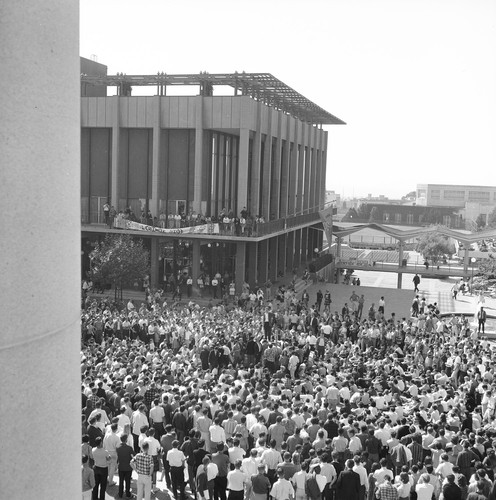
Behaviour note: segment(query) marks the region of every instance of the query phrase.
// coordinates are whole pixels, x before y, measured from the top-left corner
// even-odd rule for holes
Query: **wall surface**
[[[3,322],[0,340],[0,376],[3,384],[0,402],[0,468],[2,472],[0,498],[5,499],[81,499],[80,408],[80,378],[79,361],[80,339],[79,317],[80,311],[80,222],[79,218],[80,164],[80,63],[78,51],[78,2],[74,0],[18,0],[0,3],[0,107],[2,115],[0,122],[0,211],[10,216],[0,218],[0,272],[1,278],[0,299]]]

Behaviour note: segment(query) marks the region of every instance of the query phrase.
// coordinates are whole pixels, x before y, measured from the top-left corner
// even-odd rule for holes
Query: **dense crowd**
[[[83,498],[105,499],[105,487],[119,477],[119,496],[130,496],[133,470],[139,498],[150,498],[151,491],[157,492],[157,478],[165,481],[172,496],[182,500],[189,494],[201,500],[237,500],[369,500],[495,500],[494,482],[496,469],[495,384],[494,345],[477,334],[464,316],[442,319],[436,305],[421,303],[412,318],[398,318],[385,307],[384,299],[364,309],[364,296],[354,293],[342,311],[333,311],[331,294],[327,289],[310,298],[306,290],[299,299],[293,290],[280,288],[273,298],[249,291],[247,301],[210,303],[208,307],[168,303],[161,293],[150,294],[139,308],[130,300],[124,308],[104,300],[90,300],[82,314],[82,412]]]

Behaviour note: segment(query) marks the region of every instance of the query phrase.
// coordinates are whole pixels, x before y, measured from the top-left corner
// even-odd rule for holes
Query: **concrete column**
[[[155,237],[151,237],[151,248],[150,259],[151,263],[150,270],[150,285],[153,289],[158,287],[158,278],[159,268],[160,268],[159,264],[163,265],[159,260],[159,238]]]
[[[247,242],[248,248],[248,258],[247,273],[250,287],[259,286],[258,271],[258,242]]]
[[[291,125],[293,118],[287,115],[283,115],[286,117],[286,140],[281,162],[280,194],[280,205],[279,218],[287,217],[288,212],[288,203],[289,181],[290,157],[291,135]]]
[[[152,155],[152,172],[151,195],[150,209],[153,215],[158,218],[160,214],[159,207],[159,196],[160,174],[160,158],[161,136],[161,127],[160,96],[154,96],[154,113]]]
[[[294,256],[294,261],[292,265],[292,267],[298,267],[298,269],[301,265],[301,229],[298,229],[291,234],[293,234],[294,248],[293,252]]]
[[[259,273],[258,278],[259,286],[262,286],[267,281],[268,277],[268,271],[269,249],[269,240],[264,240],[259,243],[260,249],[260,258],[258,264],[258,269]]]
[[[277,272],[279,277],[279,273],[286,274],[287,270],[286,261],[286,234],[278,235],[278,246],[277,244],[278,252],[278,260],[277,258],[278,265]]]
[[[261,126],[261,108],[262,104],[259,100],[257,104],[257,124],[254,136],[253,145],[252,159],[251,178],[247,180],[251,185],[251,196],[250,205],[248,208],[249,213],[254,217],[258,215],[260,211],[260,198],[261,166],[261,145],[262,141]]]
[[[305,139],[304,143],[306,147],[305,163],[303,185],[304,183],[304,196],[302,199],[302,206],[301,211],[304,213],[308,213],[308,209],[311,208],[312,190],[313,189],[311,173],[311,151],[312,135],[313,127],[309,124],[305,124]]]
[[[3,385],[0,406],[0,419],[4,424],[0,433],[1,497],[7,499],[81,499],[81,462],[80,439],[81,434],[80,363],[80,266],[81,252],[80,217],[80,116],[79,6],[76,0],[46,2],[25,0],[18,2],[1,2],[2,27],[0,33],[0,65],[2,77],[0,136],[2,195],[0,202],[2,213],[10,215],[1,220],[0,261],[2,309],[5,318],[0,339],[0,362]],[[27,221],[33,221],[33,214],[43,214],[43,223],[33,223],[25,230]],[[33,446],[43,454],[33,452]]]
[[[262,199],[260,205],[260,212],[268,222],[271,218],[270,206],[271,190],[272,162],[272,143],[273,139],[271,131],[272,129],[272,116],[275,111],[271,108],[268,109],[268,133],[266,137],[264,151],[264,158],[261,175],[262,183]]]
[[[243,208],[247,206],[248,173],[249,149],[249,143],[250,133],[249,129],[241,129],[240,132],[239,146],[238,175],[238,208],[237,213],[239,214]]]
[[[327,154],[327,132],[321,129],[320,131],[321,137],[321,167],[320,190],[320,197],[321,203],[324,203],[325,197],[326,176]]]
[[[309,234],[308,228],[302,228],[301,233],[301,255],[302,265],[306,266],[307,265],[308,255],[308,239],[309,237],[308,232]]]
[[[278,250],[278,237],[274,237],[269,240],[269,256],[270,264],[269,269],[269,273],[268,277],[273,284],[277,279],[277,274],[279,269],[278,258],[279,255]]]
[[[118,187],[120,156],[120,97],[114,96],[112,100],[113,105],[112,109],[113,113],[112,120],[112,143],[111,166],[111,203],[117,211],[126,207],[119,206],[119,201],[120,195]]]
[[[194,189],[193,206],[193,210],[199,213],[201,212],[203,165],[203,96],[195,96],[195,162],[194,166],[195,170]]]
[[[295,231],[286,234],[286,268],[290,273],[294,267],[299,265],[295,260],[296,255],[297,257],[296,251],[297,253],[297,248],[295,244]]]
[[[201,273],[200,261],[201,255],[201,249],[200,240],[192,240],[192,276],[195,290],[197,286],[197,279]]]
[[[299,141],[300,147],[300,152],[297,165],[297,176],[295,208],[295,214],[301,214],[303,210],[303,200],[304,192],[303,188],[305,181],[306,175],[304,170],[306,165],[305,156],[306,133],[307,125],[306,123],[300,123],[301,136]]]
[[[295,119],[294,122],[294,138],[293,153],[289,167],[289,171],[288,202],[287,211],[288,215],[295,215],[296,199],[296,190],[298,171],[298,146],[300,142],[300,128],[302,124],[299,120]]]
[[[236,293],[239,294],[242,292],[242,286],[244,282],[245,278],[246,258],[246,242],[242,241],[236,243],[236,256],[235,273],[235,277]]]
[[[270,192],[270,198],[269,203],[270,213],[276,219],[280,218],[280,212],[281,180],[282,144],[282,124],[283,114],[280,110],[277,114],[277,136],[274,140],[276,141],[275,146],[274,171],[272,172],[272,176],[270,180],[271,187]]]

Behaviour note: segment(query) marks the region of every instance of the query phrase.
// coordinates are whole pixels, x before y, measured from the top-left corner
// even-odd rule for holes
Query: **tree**
[[[371,210],[371,206],[366,203],[362,203],[358,208],[357,213],[359,219],[364,221],[368,221],[370,216]]]
[[[108,234],[102,242],[98,242],[90,256],[91,262],[91,268],[89,276],[95,283],[110,284],[114,287],[116,299],[119,291],[122,298],[122,288],[144,279],[149,273],[149,252],[144,248],[141,240],[135,240],[129,235],[123,235],[119,234],[113,235]]]
[[[350,208],[345,215],[342,220],[346,222],[352,222],[357,220],[358,219],[358,215],[356,209],[354,208]]]
[[[477,230],[479,230],[483,229],[486,225],[486,219],[484,215],[483,214],[479,214],[476,219],[475,221],[476,227],[477,225]]]
[[[455,253],[455,246],[449,239],[449,238],[436,232],[424,233],[418,240],[416,251],[422,254],[424,259],[436,263],[447,255],[451,255]]]
[[[487,223],[487,227],[490,228],[496,228],[496,207],[488,214]]]
[[[493,257],[492,254],[488,254],[489,258],[487,259],[482,259],[479,263],[479,274],[486,280],[492,280],[496,279],[496,258]]]
[[[378,220],[379,218],[379,212],[377,207],[375,205],[371,210],[369,218],[369,222],[373,222]]]

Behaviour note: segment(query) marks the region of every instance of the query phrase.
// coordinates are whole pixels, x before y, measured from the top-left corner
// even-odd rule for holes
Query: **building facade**
[[[108,201],[117,211],[130,210],[136,214],[151,212],[153,224],[182,215],[184,219],[218,218],[220,214],[229,214],[236,219],[246,210],[254,225],[250,232],[227,230],[217,234],[146,234],[137,232],[151,251],[151,286],[159,286],[178,272],[191,274],[194,280],[202,273],[219,274],[235,282],[239,292],[243,281],[260,285],[311,259],[323,243],[318,212],[325,202],[327,135],[321,125],[342,122],[270,75],[242,74],[229,75],[82,76],[81,119],[81,203],[83,242],[83,273],[88,264],[91,242],[111,230],[103,226],[103,205]],[[199,96],[167,96],[167,88],[180,84],[198,86]],[[138,85],[157,86],[157,96],[132,96],[131,91]],[[116,86],[118,95],[106,97],[93,96],[97,87]],[[214,85],[231,86],[234,90],[230,96],[213,95]],[[83,95],[86,86],[92,90],[93,95]]]
[[[475,221],[480,214],[487,218],[487,216],[496,206],[496,186],[447,185],[435,184],[417,184],[417,204],[438,207],[459,207],[461,216],[469,223]]]

